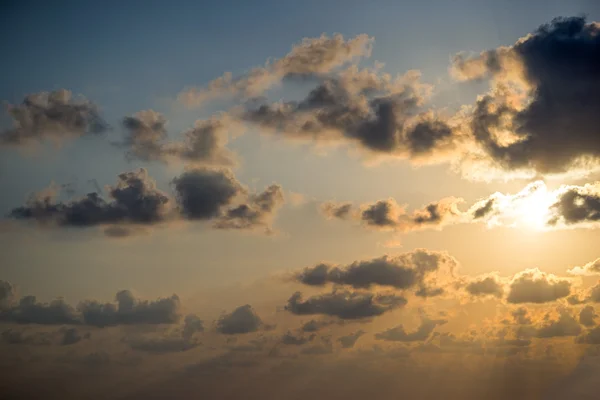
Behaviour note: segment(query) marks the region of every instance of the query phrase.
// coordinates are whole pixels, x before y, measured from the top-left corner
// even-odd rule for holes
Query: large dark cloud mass
[[[468,283],[465,287],[466,291],[473,296],[492,296],[500,298],[503,296],[504,292],[503,286],[495,276],[487,276],[483,277],[474,279]]]
[[[307,285],[318,286],[330,283],[350,286],[354,288],[368,288],[373,285],[387,286],[399,289],[413,289],[430,293],[435,289],[442,277],[451,278],[457,265],[456,260],[447,254],[420,249],[409,253],[405,253],[395,257],[385,256],[369,260],[355,262],[345,266],[334,266],[326,264],[319,264],[313,267],[306,268],[295,275],[297,281]]]
[[[304,300],[300,292],[294,293],[289,299],[285,309],[290,312],[297,315],[315,315],[319,314],[338,317],[342,319],[360,319],[378,316],[388,311],[404,306],[407,302],[404,297],[392,295],[374,294],[366,292],[352,292],[348,291],[334,290],[333,292],[314,296]]]
[[[56,200],[57,192],[51,188],[31,196],[24,206],[14,208],[8,216],[16,219],[33,220],[43,225],[66,227],[106,226],[105,234],[116,237],[126,236],[131,233],[128,228],[135,225],[146,226],[167,222],[179,218],[191,220],[207,221],[212,220],[214,228],[225,229],[251,230],[260,228],[267,232],[271,232],[271,224],[277,212],[284,203],[283,189],[277,184],[270,185],[261,193],[251,193],[238,181],[230,170],[222,169],[199,168],[189,169],[171,181],[176,195],[173,197],[157,189],[154,180],[149,177],[146,170],[142,169],[120,174],[116,185],[108,188],[108,200],[104,199],[101,194],[94,192],[82,198],[64,202]]]
[[[561,188],[557,200],[550,208],[551,214],[550,225],[565,224],[563,225],[588,224],[592,224],[600,222],[600,188],[598,184],[590,184],[583,186],[568,186]]]
[[[27,96],[20,105],[8,106],[8,112],[13,121],[13,128],[8,129],[0,132],[0,146],[23,146],[49,139],[59,140],[67,138],[74,138],[89,134],[94,135],[104,132],[108,127],[100,115],[96,106],[92,103],[84,99],[80,100],[73,99],[71,92],[63,89],[50,92],[41,92]]]
[[[600,157],[600,117],[597,111],[600,107],[600,30],[597,23],[587,23],[583,17],[556,19],[510,46],[484,52],[475,57],[460,55],[456,57],[453,67],[457,76],[462,79],[478,79],[489,75],[496,85],[492,92],[479,100],[472,115],[471,126],[476,140],[481,144],[492,159],[506,169],[531,169],[541,173],[555,173],[569,170],[575,162],[590,161],[597,162]],[[499,138],[498,131],[510,131],[513,136],[509,138]]]
[[[324,79],[301,101],[270,104],[260,103],[252,105],[241,117],[245,121],[292,138],[325,142],[330,141],[347,141],[373,153],[390,154],[414,158],[430,158],[438,154],[454,149],[457,139],[448,123],[422,109],[428,88],[418,82],[418,74],[410,73],[406,76],[393,81],[387,76],[374,71],[360,70],[353,68],[344,71],[337,76]]]

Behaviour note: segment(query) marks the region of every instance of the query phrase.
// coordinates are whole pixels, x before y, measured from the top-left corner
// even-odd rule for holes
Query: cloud
[[[182,337],[187,340],[190,340],[195,333],[204,332],[204,328],[203,321],[199,317],[194,314],[187,314],[184,320],[184,325],[182,331]]]
[[[16,297],[16,289],[9,281],[0,280],[0,310],[1,310],[10,306]]]
[[[285,309],[293,314],[300,315],[315,315],[319,314],[337,317],[341,319],[360,319],[378,316],[388,311],[404,306],[407,302],[404,297],[394,295],[374,294],[366,292],[352,292],[339,290],[335,290],[330,293],[320,294],[304,300],[300,292],[294,293],[289,299]]]
[[[339,337],[337,341],[341,344],[342,348],[353,348],[355,344],[361,336],[367,333],[361,330],[359,330],[355,332],[348,335]]]
[[[475,139],[495,163],[506,170],[531,170],[542,174],[567,172],[581,162],[597,163],[600,156],[600,141],[596,132],[600,121],[597,111],[600,103],[597,93],[600,88],[600,73],[597,67],[597,62],[600,52],[600,36],[597,23],[587,23],[583,17],[557,18],[517,41],[514,45],[487,51],[472,57],[462,54],[456,57],[452,66],[453,71],[459,79],[474,79],[491,78],[493,85],[492,91],[478,100],[470,119],[470,125]]]
[[[0,312],[0,320],[22,324],[64,325],[72,324],[76,324],[80,323],[76,310],[62,299],[58,299],[54,300],[49,303],[44,303],[38,302],[35,296],[26,296],[21,298],[17,305]]]
[[[119,175],[117,185],[108,188],[108,200],[103,199],[99,193],[91,193],[82,198],[65,203],[55,201],[56,192],[51,191],[41,192],[31,196],[25,205],[12,210],[10,216],[17,219],[31,219],[43,224],[77,227],[86,227],[99,225],[122,224],[132,224],[149,225],[164,221],[167,217],[172,207],[172,202],[168,196],[156,188],[156,184],[148,175],[147,171],[143,168],[136,171],[126,172]]]
[[[103,226],[106,235],[118,238],[135,233],[141,227],[167,223],[179,219],[202,221],[213,220],[212,228],[223,229],[252,230],[262,229],[268,233],[272,232],[271,225],[277,212],[285,201],[282,187],[274,183],[259,193],[251,193],[238,181],[229,169],[212,169],[203,167],[189,169],[173,179],[172,184],[175,193],[174,197],[157,189],[155,181],[149,177],[145,169],[118,174],[118,184],[107,188],[109,200],[104,199],[100,193],[91,193],[82,198],[66,202],[56,201],[57,193],[56,188],[52,187],[31,196],[24,206],[14,208],[8,215],[14,219],[33,220],[44,226],[79,227]]]
[[[454,122],[425,109],[424,104],[431,90],[430,86],[420,83],[420,72],[411,71],[394,79],[376,70],[359,70],[355,68],[349,68],[334,76],[323,78],[303,100],[272,103],[265,101],[255,101],[247,104],[246,111],[239,117],[245,122],[256,125],[265,131],[292,139],[323,143],[343,143],[359,148],[371,156],[379,155],[413,159],[416,163],[450,161],[462,145],[463,135],[453,127]]]
[[[423,295],[441,294],[439,286],[445,284],[444,279],[449,280],[451,279],[458,264],[456,260],[446,253],[429,251],[422,249],[418,249],[412,252],[393,257],[387,255],[369,260],[357,261],[344,266],[335,266],[327,264],[319,264],[313,267],[309,267],[295,274],[295,280],[301,283],[312,286],[322,286],[328,284],[346,285],[355,288],[368,288],[373,285],[386,286],[398,289],[415,289]]]
[[[329,219],[347,219],[350,215],[352,208],[352,203],[348,202],[344,203],[326,202],[321,205],[320,209],[323,214]]]
[[[564,225],[568,226],[597,224],[600,220],[600,183],[595,183],[582,186],[564,186],[559,189],[557,196],[557,200],[550,208],[552,212],[549,222],[550,225]]]
[[[491,296],[499,298],[503,297],[504,289],[502,284],[497,276],[493,275],[481,277],[472,280],[465,286],[465,290],[472,296]]]
[[[314,76],[323,75],[356,59],[370,55],[373,38],[363,34],[347,40],[341,35],[337,34],[331,37],[325,35],[315,38],[305,38],[299,43],[293,46],[290,52],[282,58],[268,63],[263,67],[252,68],[247,74],[234,78],[231,73],[226,73],[220,77],[208,83],[207,87],[186,89],[179,94],[179,100],[189,106],[199,106],[207,101],[226,96],[255,97],[286,78]]]
[[[369,228],[373,229],[406,232],[429,228],[438,229],[448,224],[462,221],[463,214],[457,207],[463,200],[459,198],[449,197],[427,204],[422,208],[416,210],[409,214],[404,206],[400,205],[393,198],[380,200],[373,203],[361,205],[358,212],[352,212],[352,203],[341,203],[325,202],[321,207],[322,213],[329,219],[347,219],[352,218],[359,221]]]
[[[534,269],[528,269],[515,275],[509,285],[509,291],[507,297],[507,301],[514,304],[523,303],[545,303],[554,301],[569,296],[571,288],[571,282],[565,279],[562,279],[550,274],[545,273],[536,268]]]
[[[177,337],[163,337],[161,338],[146,338],[128,339],[126,340],[131,348],[132,349],[152,353],[163,353],[184,352],[193,349],[200,344],[185,338]]]
[[[301,330],[304,332],[316,332],[325,327],[331,325],[335,323],[335,321],[327,320],[316,320],[312,319],[302,325]]]
[[[236,156],[225,147],[230,135],[239,133],[241,128],[231,117],[224,113],[206,120],[198,120],[193,128],[184,132],[184,141],[166,142],[167,134],[166,126],[168,122],[163,115],[152,110],[145,110],[124,118],[122,123],[126,133],[125,139],[120,145],[129,149],[127,155],[127,159],[138,159],[144,161],[156,161],[169,162],[174,160],[201,166],[233,166],[237,164]]]
[[[595,326],[597,327],[592,328],[576,338],[576,342],[580,344],[592,344],[596,345],[600,344],[600,326]]]
[[[224,214],[215,222],[215,227],[221,229],[252,229],[256,227],[265,227],[267,231],[270,231],[270,226],[276,212],[283,204],[285,200],[283,190],[279,185],[273,184],[266,189],[262,193],[250,195],[247,202],[226,210]]]
[[[120,325],[143,324],[173,324],[179,321],[180,317],[180,298],[176,295],[151,301],[137,299],[130,290],[123,290],[116,293],[115,299],[117,303],[102,303],[92,300],[85,301],[79,304],[78,309],[81,312],[83,324],[101,327]]]
[[[223,315],[217,322],[217,332],[230,335],[235,334],[243,334],[258,331],[263,325],[261,318],[256,314],[250,305],[246,305],[236,308],[235,310],[228,314]]]
[[[281,339],[281,343],[285,345],[293,345],[300,346],[305,344],[313,340],[315,336],[313,335],[315,334],[308,336],[310,337],[299,336],[295,336],[290,332],[288,331],[283,335]]]
[[[73,98],[70,91],[63,89],[50,92],[44,92],[28,95],[20,105],[8,105],[8,113],[13,121],[13,128],[8,129],[0,132],[0,146],[25,146],[41,142],[49,139],[57,141],[64,139],[80,137],[86,135],[94,135],[104,132],[108,127],[99,114],[97,107],[92,103],[84,99],[78,100]]]
[[[555,320],[549,320],[536,330],[535,336],[539,338],[547,338],[569,336],[578,336],[581,332],[581,327],[578,321],[571,314],[568,310],[559,310],[559,318]]]
[[[528,310],[524,307],[520,307],[511,312],[511,314],[514,319],[515,323],[519,324],[520,325],[528,325],[532,323],[532,321],[528,314],[529,314]]]
[[[447,323],[447,320],[442,319],[432,320],[425,316],[421,316],[421,323],[415,331],[411,332],[406,332],[403,325],[399,325],[380,333],[375,334],[375,338],[379,340],[394,341],[405,342],[424,341],[428,339],[436,327]]]
[[[577,266],[573,267],[573,268],[568,270],[567,272],[572,275],[581,275],[585,276],[592,275],[600,275],[600,258],[595,260],[588,263],[581,267]]]
[[[596,314],[594,306],[588,305],[584,307],[580,310],[579,317],[579,323],[587,327],[592,327],[596,325],[595,319],[596,319],[598,315]]]
[[[79,333],[79,331],[75,328],[69,328],[64,331],[63,337],[61,343],[63,345],[70,345],[75,344],[81,341],[82,337]]]
[[[206,220],[218,217],[222,214],[222,208],[231,204],[235,197],[245,193],[245,190],[230,171],[226,170],[198,169],[192,169],[185,172],[180,176],[173,179],[173,183],[178,203],[181,209],[181,213],[187,218],[193,220]]]

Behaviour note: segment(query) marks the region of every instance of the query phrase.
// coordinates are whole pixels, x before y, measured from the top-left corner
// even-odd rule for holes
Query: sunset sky
[[[64,2],[4,1],[0,5],[2,67],[0,129],[0,371],[0,398],[123,399],[201,398],[380,399],[594,399],[600,388],[600,317],[595,309],[600,301],[600,5],[595,0],[557,1],[428,0],[414,3],[385,1],[219,2],[190,1]]]

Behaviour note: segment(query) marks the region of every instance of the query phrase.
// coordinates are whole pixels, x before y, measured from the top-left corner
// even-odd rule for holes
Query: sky
[[[600,301],[600,255],[597,250],[600,204],[600,4],[594,1],[428,1],[416,2],[373,1],[74,2],[5,1],[0,3],[2,71],[0,125],[0,340],[2,373],[12,378],[0,385],[0,398],[248,398],[361,398],[368,394],[383,398],[588,399],[600,388],[592,378],[600,369],[600,326],[594,309]]]

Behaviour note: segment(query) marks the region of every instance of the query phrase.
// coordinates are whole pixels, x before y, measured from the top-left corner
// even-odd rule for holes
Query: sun
[[[533,191],[516,201],[515,208],[515,218],[517,222],[525,227],[535,230],[544,230],[547,226],[550,214],[550,208],[554,201],[554,196],[546,189],[545,185],[538,187]]]

